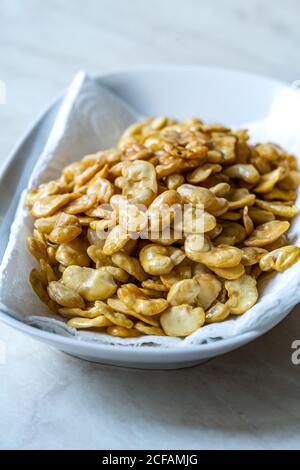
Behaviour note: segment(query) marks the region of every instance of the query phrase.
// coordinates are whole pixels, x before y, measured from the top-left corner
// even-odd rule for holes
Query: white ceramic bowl
[[[193,66],[155,66],[126,70],[97,76],[99,81],[125,100],[144,115],[168,115],[183,118],[190,116],[198,116],[212,122],[219,122],[232,125],[239,125],[263,119],[268,115],[275,97],[281,92],[288,88],[287,85],[271,79],[223,69]],[[7,324],[35,338],[70,354],[100,363],[138,368],[169,369],[191,366],[237,348],[260,336],[262,332],[253,331],[229,339],[201,345],[190,346],[180,349],[170,348],[163,350],[148,346],[134,349],[121,346],[110,346],[88,343],[46,332],[18,321],[7,311],[0,311],[0,319]],[[25,186],[32,169],[44,145],[62,99],[60,95],[42,114],[13,151],[0,175],[0,261],[7,244],[9,232],[20,193]],[[288,315],[291,307],[282,316]],[[274,321],[268,328],[274,327]]]

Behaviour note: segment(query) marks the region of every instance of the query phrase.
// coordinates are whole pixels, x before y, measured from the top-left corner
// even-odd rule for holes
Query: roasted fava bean
[[[166,287],[167,289],[171,289],[172,285],[184,279],[190,279],[192,276],[192,268],[190,265],[186,264],[184,262],[176,266],[167,274],[161,275],[160,278],[162,282]]]
[[[255,264],[259,263],[260,260],[267,252],[268,254],[267,250],[259,247],[243,247],[242,249],[243,253],[242,257],[241,262],[244,266],[251,266]]]
[[[67,323],[68,326],[73,328],[80,329],[95,328],[99,328],[108,327],[113,325],[113,323],[103,315],[100,315],[100,316],[93,318],[76,317],[69,320]]]
[[[192,260],[203,264],[208,267],[213,266],[211,267],[229,268],[237,265],[241,262],[242,252],[239,248],[227,245],[220,245],[206,250],[201,251],[201,249],[197,248],[197,243],[196,238],[193,234],[186,239],[185,246],[186,255]]]
[[[253,190],[257,193],[267,193],[273,190],[273,189],[278,181],[282,178],[285,173],[285,170],[281,167],[279,167],[274,170],[261,176],[261,178],[259,184]]]
[[[165,335],[163,330],[160,327],[150,326],[140,321],[135,323],[135,329],[144,334],[149,335],[163,336]]]
[[[259,262],[259,266],[262,271],[268,271],[272,269],[278,271],[283,271],[291,266],[295,263],[300,259],[300,248],[292,245],[288,245],[274,250],[266,254],[261,257]]]
[[[198,307],[194,308],[190,305],[185,304],[171,307],[167,310],[161,316],[161,324],[164,331],[166,335],[171,336],[179,336],[177,337],[187,336],[191,334],[203,325],[205,321],[205,313],[202,307]]]
[[[201,288],[199,283],[194,279],[186,279],[173,284],[169,291],[167,298],[168,303],[172,306],[184,304],[197,305],[198,301],[198,298],[201,294]]]
[[[289,229],[290,224],[286,221],[279,221],[275,220],[258,226],[252,233],[249,238],[244,241],[245,246],[262,247],[269,244],[273,242],[277,239]]]
[[[227,199],[229,203],[228,208],[231,210],[242,208],[246,206],[250,206],[254,204],[255,202],[256,197],[255,195],[250,193],[248,189],[244,188],[239,188],[241,189],[234,189],[229,192],[226,196]]]
[[[185,256],[184,252],[182,250],[172,247],[166,247],[156,244],[149,244],[144,247],[140,252],[140,261],[143,268],[146,272],[152,275],[156,275],[167,274],[173,269],[173,267],[179,264],[184,260]]]
[[[224,320],[228,317],[230,313],[230,309],[228,305],[222,303],[217,301],[214,305],[207,310],[205,314],[205,323],[212,323],[219,322]]]
[[[229,268],[224,268],[210,267],[211,270],[217,275],[221,278],[229,280],[237,279],[242,276],[245,272],[245,269],[242,263],[237,264],[239,265]]]
[[[248,214],[252,221],[256,224],[261,224],[275,220],[275,215],[270,212],[259,208],[254,206],[248,208]]]
[[[158,299],[152,299],[144,294],[136,285],[132,284],[127,284],[119,288],[117,293],[120,300],[126,304],[130,308],[139,313],[149,316],[157,315],[163,311],[168,307],[168,303],[164,298]]]
[[[42,240],[35,237],[34,237],[29,236],[27,240],[28,248],[32,255],[38,260],[43,259],[48,260],[48,256],[47,247],[46,243]]]
[[[104,300],[112,296],[117,291],[117,285],[114,281],[112,275],[104,271],[86,267],[74,266],[70,266],[65,269],[62,277],[64,285],[68,287],[81,295],[85,299],[88,301]]]
[[[256,280],[252,277],[246,274],[236,280],[228,281],[225,282],[225,287],[228,293],[229,299],[230,312],[233,314],[241,314],[248,310],[256,303],[258,296],[256,285]]]
[[[126,244],[130,239],[130,236],[128,232],[120,225],[118,225],[113,228],[109,234],[106,239],[103,247],[103,251],[105,255],[111,255],[121,250]]]
[[[114,311],[122,313],[138,319],[144,322],[153,326],[159,326],[160,324],[158,320],[155,316],[147,316],[140,313],[135,312],[134,310],[130,309],[117,297],[112,297],[107,300],[108,305],[114,310]]]
[[[90,261],[89,257],[86,252],[87,250],[87,244],[77,237],[76,239],[69,242],[59,245],[56,251],[55,255],[56,261],[64,266],[68,266],[75,265],[83,267],[87,267],[90,265]]]
[[[200,294],[198,295],[197,302],[198,306],[201,306],[205,310],[210,307],[210,305],[216,300],[221,290],[222,286],[221,282],[213,274],[209,273],[202,272],[195,275],[193,280],[196,280],[200,287]]]
[[[108,334],[115,337],[128,338],[133,338],[138,337],[141,335],[139,331],[133,328],[129,329],[125,327],[119,326],[111,326],[106,329]]]
[[[72,308],[76,307],[77,308],[83,308],[85,305],[83,298],[74,290],[66,286],[60,281],[54,281],[49,283],[48,288],[48,293],[51,299],[61,306]]]
[[[113,324],[124,327],[129,329],[133,327],[134,325],[133,321],[131,320],[123,314],[119,312],[114,312],[114,311],[110,306],[105,303],[101,301],[96,301],[95,304],[95,308],[98,310],[99,314],[103,315]]]
[[[147,279],[147,275],[143,269],[139,260],[125,253],[119,252],[113,254],[111,258],[114,264],[121,268],[141,282]]]
[[[237,178],[251,184],[257,183],[260,178],[260,175],[256,168],[252,165],[250,164],[246,164],[238,163],[229,167],[225,170],[225,175],[229,176],[231,178]]]
[[[298,211],[297,207],[294,205],[287,205],[284,203],[280,201],[270,201],[256,200],[256,205],[274,214],[274,215],[290,219],[291,218],[295,217],[297,215]]]
[[[32,207],[31,212],[34,217],[47,217],[52,215],[56,213],[60,209],[71,201],[80,197],[80,194],[74,193],[66,193],[68,194],[55,195],[47,196],[42,198],[35,201]]]

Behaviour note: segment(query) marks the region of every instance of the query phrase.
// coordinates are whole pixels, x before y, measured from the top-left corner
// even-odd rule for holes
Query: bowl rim
[[[137,352],[145,352],[147,356],[157,357],[161,354],[162,348],[149,345],[144,345],[138,348],[129,347],[125,344],[104,344],[88,341],[79,340],[72,337],[67,337],[59,334],[46,331],[15,318],[14,313],[0,304],[0,320],[15,329],[38,339],[43,339],[52,343],[59,347],[80,345],[80,349],[88,351],[109,352],[113,355],[121,353],[126,349],[126,354],[134,356],[132,358],[137,359]],[[196,69],[205,71],[237,76],[244,78],[253,79],[266,82],[273,86],[277,86],[284,87],[288,86],[288,82],[274,78],[273,77],[226,67],[195,64],[186,64],[175,63],[171,64],[159,64],[122,67],[118,68],[112,68],[99,74],[91,75],[94,79],[101,81],[102,79],[109,80],[120,75],[134,74],[152,71],[157,72],[161,70],[165,70],[169,71],[180,70],[191,71]],[[174,357],[175,353],[183,358],[197,352],[214,353],[214,355],[220,354],[225,350],[233,350],[254,340],[273,328],[280,320],[262,332],[255,329],[229,338],[201,344],[189,344],[182,347],[174,346],[163,347],[164,357]],[[33,121],[25,130],[20,138],[13,147],[0,170],[0,183],[4,180],[6,173],[23,145],[38,128],[47,115],[63,98],[67,89],[66,88],[54,97],[42,110]]]

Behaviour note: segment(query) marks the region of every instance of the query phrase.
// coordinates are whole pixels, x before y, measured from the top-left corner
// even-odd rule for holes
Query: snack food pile
[[[300,178],[295,157],[273,143],[249,145],[247,130],[234,131],[221,125],[207,125],[198,119],[190,119],[181,123],[165,117],[156,117],[131,125],[121,137],[117,147],[86,156],[63,169],[60,179],[43,184],[28,193],[26,203],[35,220],[33,234],[28,239],[28,248],[40,264],[30,272],[30,282],[37,295],[50,309],[67,319],[68,325],[77,329],[90,329],[120,337],[147,335],[187,336],[207,323],[223,321],[231,315],[241,315],[258,301],[257,283],[265,272],[285,270],[300,259],[300,248],[289,243],[288,234],[291,219],[298,213],[295,203]]]

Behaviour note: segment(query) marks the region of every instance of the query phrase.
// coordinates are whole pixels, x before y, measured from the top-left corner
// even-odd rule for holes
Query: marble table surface
[[[173,371],[141,371],[112,368],[85,362],[56,351],[0,324],[0,339],[6,346],[6,360],[0,367],[0,449],[160,449],[249,449],[300,449],[300,367],[291,363],[291,343],[300,337],[299,306],[277,327],[260,339],[236,351],[192,369]],[[253,0],[247,3],[236,0],[150,0],[79,0],[75,2],[52,0],[2,0],[0,7],[0,79],[6,82],[7,103],[0,106],[0,165],[4,163],[10,150],[25,129],[47,103],[64,88],[79,68],[94,73],[126,66],[156,63],[189,63],[215,65],[269,75],[290,82],[300,79],[299,58],[299,27],[300,3],[296,0]]]

